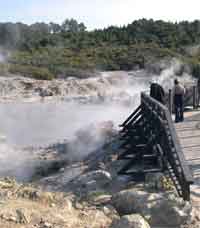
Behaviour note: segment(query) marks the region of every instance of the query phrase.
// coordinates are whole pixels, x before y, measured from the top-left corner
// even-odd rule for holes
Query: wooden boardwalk
[[[191,116],[186,118],[184,122],[175,124],[176,129],[184,155],[192,171],[195,181],[195,182],[191,187],[191,200],[193,201],[194,205],[200,207],[200,113]]]

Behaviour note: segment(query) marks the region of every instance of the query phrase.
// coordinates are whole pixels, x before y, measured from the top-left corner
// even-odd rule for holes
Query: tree
[[[86,26],[82,23],[79,24],[75,19],[66,19],[62,24],[62,26],[61,27],[63,32],[70,32],[74,33],[83,32],[86,30]]]
[[[50,33],[53,34],[61,32],[61,26],[58,24],[52,22],[51,21],[49,25]]]
[[[30,30],[34,31],[35,32],[40,32],[42,34],[46,34],[50,33],[49,25],[45,23],[35,23],[31,25],[30,26]]]

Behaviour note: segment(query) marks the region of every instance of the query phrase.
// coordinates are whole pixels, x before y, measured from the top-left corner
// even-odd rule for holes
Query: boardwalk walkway
[[[193,200],[196,205],[200,207],[200,112],[197,108],[191,112],[185,112],[186,119],[183,123],[174,124],[168,108],[145,93],[141,93],[141,103],[127,119],[121,124],[120,139],[122,143],[120,146],[121,150],[117,160],[127,160],[123,167],[119,170],[118,174],[123,175],[131,175],[136,180],[145,178],[146,173],[162,172],[167,171],[176,189],[179,196],[186,200]]]
[[[195,182],[191,187],[191,200],[193,201],[194,205],[200,207],[200,113],[193,115],[187,117],[185,121],[181,123],[178,123],[175,125],[178,137],[179,137],[181,146],[186,159],[192,171],[194,176]]]

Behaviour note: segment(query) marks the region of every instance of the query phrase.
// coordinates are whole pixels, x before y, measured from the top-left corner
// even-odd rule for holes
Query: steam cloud
[[[97,79],[93,79],[93,88],[101,102],[93,103],[88,103],[84,104],[76,101],[58,102],[50,102],[26,104],[21,103],[11,104],[0,104],[0,119],[5,120],[0,122],[1,133],[6,135],[8,144],[1,144],[0,149],[0,173],[2,176],[9,175],[25,180],[32,175],[36,164],[34,161],[30,161],[30,156],[21,149],[14,150],[14,145],[21,147],[31,145],[35,146],[46,145],[67,139],[66,149],[68,152],[66,155],[68,160],[75,160],[79,160],[93,151],[97,149],[104,143],[107,138],[107,133],[102,131],[102,122],[111,120],[108,129],[117,129],[117,127],[134,109],[140,103],[140,92],[149,89],[149,82],[155,79],[167,89],[172,87],[174,78],[179,76],[182,66],[180,62],[173,60],[168,68],[164,69],[160,75],[149,75],[145,70],[129,72],[103,72],[101,78]],[[182,72],[181,80],[185,83],[192,81],[192,76],[187,72]],[[86,80],[85,87],[88,94],[92,85],[91,84]],[[75,92],[79,91],[75,88]]]
[[[0,52],[0,63],[4,62],[4,58],[2,54]]]
[[[189,69],[185,66],[180,61],[176,59],[172,59],[169,67],[163,70],[159,76],[154,76],[153,78],[158,81],[157,82],[163,86],[166,91],[173,88],[174,80],[176,78],[178,78],[184,86],[186,86],[190,84],[195,82],[195,80],[190,73],[190,69]]]
[[[7,58],[8,52],[6,51],[1,47],[0,48],[0,63],[5,63]]]
[[[28,181],[33,174],[36,164],[36,160],[34,161],[30,161],[30,156],[27,151],[20,149],[14,148],[8,144],[4,143],[1,142],[0,149],[0,176],[5,177],[7,176],[15,178],[20,181]]]

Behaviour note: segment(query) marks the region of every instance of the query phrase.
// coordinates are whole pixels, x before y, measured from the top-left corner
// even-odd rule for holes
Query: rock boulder
[[[171,226],[178,227],[182,224],[186,223],[187,221],[191,219],[191,214],[192,208],[189,202],[185,202],[180,198],[176,196],[172,193],[150,193],[142,191],[139,191],[135,189],[128,190],[122,191],[112,197],[111,203],[116,209],[120,215],[125,215],[129,214],[138,213],[145,217],[149,221],[151,225],[158,226],[164,226],[168,227]]]
[[[112,178],[109,172],[102,170],[95,170],[97,171],[92,171],[79,176],[78,178],[74,179],[73,184],[72,182],[73,188],[74,189],[75,189],[80,193],[85,194],[89,193],[93,191],[98,191],[106,188],[110,183],[112,179]]]
[[[126,215],[122,217],[121,218],[120,220],[116,220],[111,224],[111,228],[150,228],[149,224],[147,223],[141,215],[137,214],[132,214],[130,215]]]

